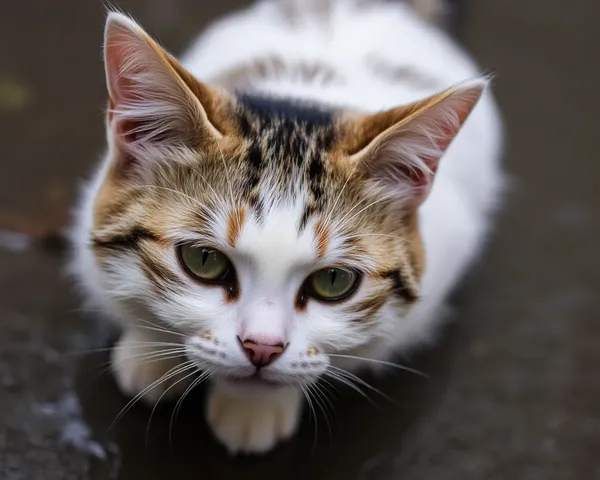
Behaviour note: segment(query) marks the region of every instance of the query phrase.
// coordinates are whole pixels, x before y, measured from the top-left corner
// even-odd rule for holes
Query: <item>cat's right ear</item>
[[[219,122],[219,111],[227,100],[224,93],[216,91],[198,81],[178,63],[176,59],[155,42],[136,22],[121,13],[109,13],[106,23],[104,49],[106,80],[110,100],[107,120],[109,133],[109,143],[124,152],[123,168],[144,163],[144,157],[156,157],[156,150],[184,146],[196,149],[201,143],[210,144],[222,138],[224,133]]]

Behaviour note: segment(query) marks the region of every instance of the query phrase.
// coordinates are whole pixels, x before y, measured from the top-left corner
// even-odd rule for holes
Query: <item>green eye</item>
[[[192,276],[198,279],[210,282],[218,282],[224,279],[230,270],[231,264],[227,256],[217,250],[204,247],[197,247],[187,244],[185,244],[179,247],[179,255],[182,263],[186,271]]]
[[[359,276],[357,273],[351,270],[339,268],[326,268],[315,272],[309,277],[307,286],[310,294],[314,297],[321,300],[330,301],[342,300],[350,295],[355,289],[358,284]]]

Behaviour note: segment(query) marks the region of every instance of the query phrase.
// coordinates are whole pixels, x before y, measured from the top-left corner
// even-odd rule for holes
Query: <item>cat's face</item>
[[[109,157],[105,176],[95,196],[90,247],[96,261],[103,298],[132,321],[174,332],[173,339],[186,345],[187,354],[200,368],[235,385],[311,383],[327,371],[336,376],[330,355],[364,349],[390,335],[416,300],[424,262],[416,211],[428,192],[439,157],[478,98],[482,84],[443,93],[419,103],[374,115],[319,110],[284,102],[229,94],[197,82],[133,23],[125,22],[107,30],[107,74],[111,103],[108,124]]]

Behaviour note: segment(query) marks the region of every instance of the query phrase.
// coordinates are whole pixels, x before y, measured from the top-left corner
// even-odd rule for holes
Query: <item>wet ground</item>
[[[497,94],[505,115],[509,142],[505,161],[515,183],[485,257],[453,299],[453,323],[437,346],[414,357],[415,366],[429,374],[429,379],[401,373],[373,383],[398,402],[394,404],[374,395],[375,406],[349,391],[336,400],[330,433],[324,417],[306,421],[299,438],[264,459],[231,461],[209,436],[201,416],[202,392],[187,399],[171,430],[172,405],[159,409],[150,422],[150,411],[136,405],[111,429],[109,425],[126,403],[105,371],[107,353],[80,353],[109,345],[113,337],[79,303],[62,272],[63,259],[58,251],[0,231],[0,478],[4,480],[220,478],[264,478],[282,475],[290,479],[404,479],[409,480],[600,479],[600,298],[600,208],[598,134],[600,67],[597,62],[599,3],[594,0],[471,0],[460,36],[486,69],[497,73]],[[90,170],[102,146],[104,89],[101,59],[102,5],[94,0],[30,1],[3,0],[0,11],[0,224],[40,234],[62,222],[79,178]],[[197,0],[133,0],[120,3],[174,51],[179,51],[203,24],[238,1],[204,2]]]

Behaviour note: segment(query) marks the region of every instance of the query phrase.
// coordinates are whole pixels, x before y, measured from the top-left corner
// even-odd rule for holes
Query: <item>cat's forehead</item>
[[[238,175],[244,175],[239,179],[244,185],[244,190],[248,192],[251,204],[255,207],[259,214],[261,209],[270,207],[273,202],[286,198],[297,206],[299,199],[303,201],[299,222],[304,226],[309,215],[325,202],[328,195],[327,188],[332,183],[330,178],[334,173],[328,164],[337,141],[336,116],[335,112],[322,106],[294,102],[293,100],[256,96],[244,94],[238,96],[236,115],[244,147],[242,157],[243,168],[238,170]]]
[[[295,102],[288,99],[278,99],[246,95],[240,95],[238,101],[236,114],[242,138],[247,148],[247,158],[259,172],[266,173],[271,169],[292,171],[306,167],[313,170],[308,172],[313,176],[323,173],[323,162],[327,153],[331,151],[336,141],[336,125],[334,112],[321,106]]]
[[[280,204],[270,209],[260,218],[255,215],[246,216],[237,236],[230,236],[236,250],[250,259],[261,272],[262,277],[271,277],[279,272],[287,272],[307,265],[311,265],[318,260],[319,254],[314,230],[309,228],[299,229],[298,225],[302,212],[302,202]]]

